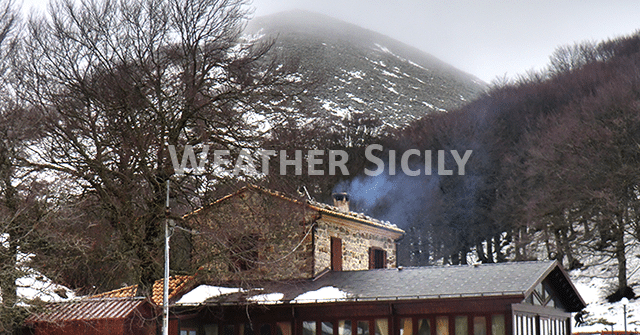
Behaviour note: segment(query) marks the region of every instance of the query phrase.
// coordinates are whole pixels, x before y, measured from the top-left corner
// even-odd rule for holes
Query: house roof
[[[129,317],[135,311],[144,304],[148,302],[143,298],[102,298],[98,299],[85,299],[49,304],[45,306],[44,312],[31,314],[24,322],[30,324],[45,322],[53,323],[58,322],[81,321],[108,319],[121,319]]]
[[[373,218],[364,214],[351,211],[347,212],[341,210],[337,207],[301,197],[297,198],[289,195],[252,184],[248,184],[234,193],[225,196],[205,206],[183,216],[184,219],[205,209],[225,201],[230,198],[235,196],[248,190],[254,190],[298,204],[305,204],[311,209],[322,213],[347,219],[365,224],[371,226],[380,228],[402,234],[404,234],[404,231],[388,221],[384,221]]]
[[[558,262],[554,261],[544,261],[542,262],[516,262],[476,265],[411,267],[394,269],[379,269],[364,271],[349,271],[329,272],[316,279],[294,283],[279,283],[272,286],[266,285],[258,290],[211,297],[202,303],[221,304],[236,304],[259,301],[248,296],[255,295],[265,296],[270,292],[282,294],[278,301],[269,301],[273,303],[296,303],[350,301],[433,299],[498,296],[514,296],[525,299],[539,283],[547,278],[556,291],[564,306],[570,311],[578,311],[585,307],[585,303]],[[304,293],[315,292],[329,287],[345,294],[342,298],[333,296],[316,298],[306,301],[300,298]]]
[[[170,301],[183,291],[186,288],[194,282],[194,276],[183,275],[181,276],[172,276],[169,280],[169,299]],[[129,298],[136,297],[138,293],[138,285],[134,285],[110,291],[89,297],[90,299],[105,298],[120,298],[127,297]],[[163,304],[163,291],[164,279],[161,279],[154,282],[152,289],[151,300],[154,304],[159,305]]]

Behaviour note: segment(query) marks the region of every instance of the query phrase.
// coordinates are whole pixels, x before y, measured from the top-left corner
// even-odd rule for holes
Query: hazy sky
[[[384,34],[427,52],[460,69],[474,75],[487,82],[502,76],[513,77],[529,70],[542,68],[547,64],[549,55],[559,46],[582,41],[597,41],[633,33],[640,28],[640,0],[590,0],[253,0],[254,16],[260,16],[293,9],[303,9],[328,15]],[[24,0],[25,8],[34,4],[43,8],[47,0]]]
[[[633,33],[640,28],[640,0],[623,1],[561,0],[253,0],[255,17],[292,9],[303,9],[322,13],[384,34],[425,51],[458,68],[474,75],[487,82],[491,82],[494,78],[504,76],[513,77],[529,70],[543,68],[548,62],[549,55],[559,46],[582,41],[598,41]]]

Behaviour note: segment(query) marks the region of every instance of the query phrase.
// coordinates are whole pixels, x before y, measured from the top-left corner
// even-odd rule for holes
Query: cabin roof
[[[24,322],[30,324],[45,322],[50,323],[76,321],[103,320],[108,319],[122,319],[130,317],[133,313],[145,304],[149,304],[145,298],[100,298],[96,299],[86,299],[63,302],[53,303],[46,305],[43,312],[31,314]]]
[[[246,290],[229,294],[221,294],[202,301],[203,304],[237,304],[262,301],[255,296],[265,297],[267,303],[315,303],[345,301],[375,301],[480,297],[503,296],[512,296],[523,299],[529,295],[539,283],[546,279],[557,292],[559,298],[568,311],[578,311],[585,307],[585,303],[558,262],[554,261],[543,261],[539,262],[515,262],[473,265],[408,267],[393,269],[379,269],[363,271],[346,271],[328,272],[314,279],[292,283],[282,283],[264,284],[259,290]],[[308,292],[318,292],[323,288],[331,288],[344,295],[322,297],[305,301],[299,297]],[[278,299],[266,299],[269,295]]]
[[[173,299],[194,283],[194,276],[182,275],[169,277],[169,302]],[[138,285],[134,285],[98,294],[87,298],[88,299],[111,298],[131,298],[139,296],[138,293]],[[151,301],[157,305],[162,305],[163,301],[163,297],[164,279],[160,279],[155,281],[152,287]]]

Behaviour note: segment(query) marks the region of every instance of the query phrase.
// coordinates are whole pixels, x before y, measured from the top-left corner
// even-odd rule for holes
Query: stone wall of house
[[[188,226],[193,227],[201,233],[192,237],[192,263],[200,268],[199,273],[220,281],[281,280],[307,278],[313,276],[313,240],[311,223],[318,214],[314,211],[310,212],[307,208],[275,196],[249,189],[188,216]]]
[[[396,244],[392,238],[379,233],[375,233],[375,229],[368,229],[358,228],[357,225],[344,225],[338,220],[333,220],[329,218],[323,218],[317,221],[314,239],[314,276],[326,269],[331,267],[331,237],[336,237],[342,240],[342,271],[361,270],[365,270],[369,269],[369,251],[371,247],[378,248],[386,251],[387,261],[386,260],[387,268],[395,268],[397,263],[396,260]]]

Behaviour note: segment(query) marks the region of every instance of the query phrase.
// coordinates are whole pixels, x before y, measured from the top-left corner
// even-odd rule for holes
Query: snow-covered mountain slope
[[[452,110],[475,98],[487,86],[484,82],[449,65],[428,54],[378,33],[322,15],[303,11],[291,11],[253,19],[247,27],[247,32],[264,34],[264,38],[275,38],[275,44],[271,52],[276,52],[285,66],[296,66],[301,79],[317,84],[302,94],[306,106],[321,116],[332,115],[343,117],[351,113],[363,113],[369,117],[380,118],[386,125],[394,127],[401,126],[428,113]]]

